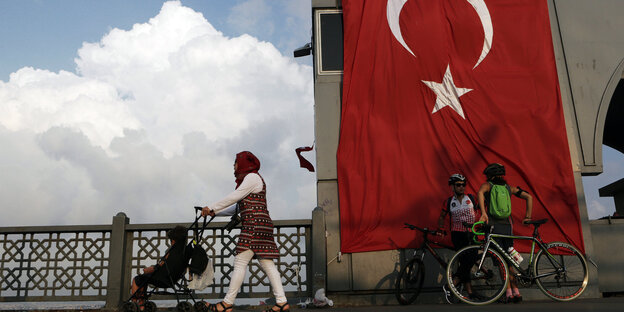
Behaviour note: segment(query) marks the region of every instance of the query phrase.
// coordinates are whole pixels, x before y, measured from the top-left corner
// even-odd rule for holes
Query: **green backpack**
[[[497,219],[503,219],[507,218],[511,215],[511,211],[510,190],[508,185],[497,185],[490,182],[491,188],[490,192],[489,211],[490,215]]]

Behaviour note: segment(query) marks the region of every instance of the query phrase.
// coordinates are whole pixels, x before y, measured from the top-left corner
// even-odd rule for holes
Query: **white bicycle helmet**
[[[456,173],[452,175],[451,175],[448,181],[448,184],[451,185],[452,185],[457,182],[466,182],[466,179],[462,174]]]

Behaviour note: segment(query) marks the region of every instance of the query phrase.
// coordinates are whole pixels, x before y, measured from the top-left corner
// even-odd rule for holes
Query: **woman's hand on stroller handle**
[[[215,215],[214,211],[207,206],[206,207],[194,206],[196,212],[201,211],[201,215],[205,217],[206,216],[210,215],[211,217],[215,217]]]
[[[215,216],[215,212],[207,206],[201,209],[202,211],[202,216],[206,216],[211,215],[209,216],[213,217]]]

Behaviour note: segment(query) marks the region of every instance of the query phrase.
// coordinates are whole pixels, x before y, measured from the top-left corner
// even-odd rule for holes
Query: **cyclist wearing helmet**
[[[526,201],[526,215],[522,222],[530,221],[532,212],[532,197],[527,191],[523,190],[519,187],[513,187],[508,185],[505,179],[505,167],[498,163],[492,163],[487,166],[483,172],[486,177],[486,182],[482,184],[477,194],[479,204],[481,208],[481,216],[479,221],[483,221],[494,227],[492,233],[512,235],[513,231],[512,224],[512,216],[503,218],[493,215],[490,208],[490,193],[494,187],[500,186],[504,186],[509,194],[512,194]],[[522,296],[520,294],[513,274],[510,274],[510,282],[507,289],[506,298],[506,302],[518,302],[522,300]],[[506,250],[513,247],[513,240],[506,238],[496,238],[497,242]]]
[[[473,194],[465,194],[466,184],[466,178],[462,175],[457,173],[450,176],[448,182],[453,195],[446,199],[438,221],[439,230],[443,229],[445,216],[450,214],[450,223],[451,239],[455,249],[458,250],[471,244],[473,235],[470,228],[464,224],[473,224],[476,220],[476,211],[478,205]],[[461,282],[470,296],[477,295],[472,292],[470,281],[470,267],[471,259],[476,258],[476,255],[468,255],[459,261],[460,265],[454,280],[455,284]]]

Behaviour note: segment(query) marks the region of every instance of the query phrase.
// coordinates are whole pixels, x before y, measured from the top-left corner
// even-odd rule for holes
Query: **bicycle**
[[[536,284],[545,295],[554,300],[561,301],[570,301],[581,295],[587,286],[588,280],[588,266],[585,257],[572,245],[562,242],[544,243],[539,234],[538,227],[549,220],[543,219],[524,222],[534,226],[533,236],[520,236],[491,233],[492,229],[483,222],[478,222],[473,225],[472,230],[475,236],[484,236],[483,244],[467,246],[458,251],[450,260],[446,272],[446,276],[450,290],[458,299],[466,303],[476,305],[483,305],[491,303],[499,299],[505,292],[510,279],[509,272],[509,266],[515,268],[514,276],[517,282],[525,287]],[[528,266],[524,269],[496,242],[495,238],[506,238],[528,240],[532,242],[531,251],[527,262]],[[466,259],[470,262],[474,262],[470,265],[470,280],[473,290],[479,294],[470,296],[452,282],[459,267],[460,258]],[[475,230],[480,224],[484,225],[486,230],[480,233]],[[536,245],[539,249],[536,254]]]
[[[447,266],[447,262],[431,247],[434,245],[445,248],[452,249],[452,247],[436,242],[429,240],[429,235],[437,235],[441,232],[429,230],[428,228],[420,228],[411,224],[405,223],[404,228],[408,228],[412,230],[418,230],[423,233],[423,242],[420,248],[416,249],[412,257],[400,271],[395,286],[395,294],[397,299],[400,304],[405,305],[412,304],[420,293],[424,281],[425,267],[423,260],[426,251],[429,251],[434,258],[444,270]],[[452,295],[443,287],[447,302],[452,303]]]

